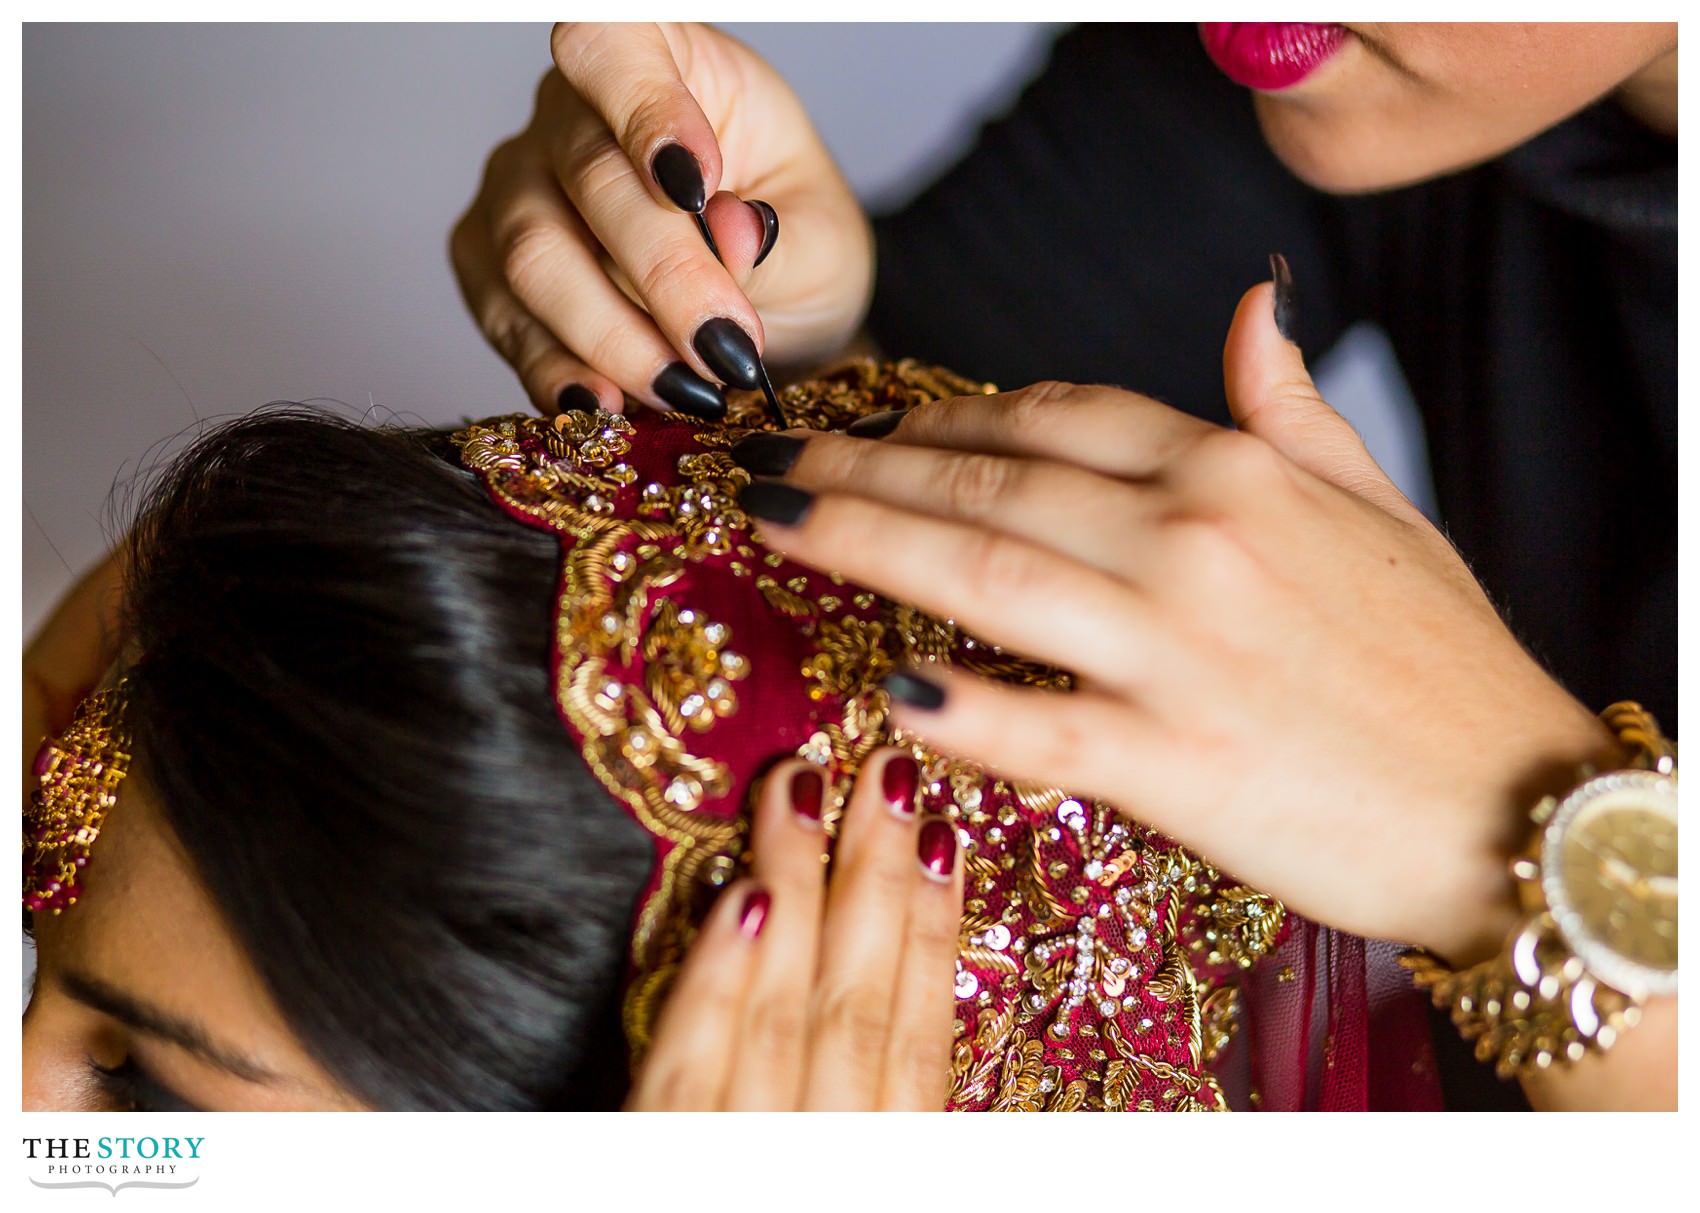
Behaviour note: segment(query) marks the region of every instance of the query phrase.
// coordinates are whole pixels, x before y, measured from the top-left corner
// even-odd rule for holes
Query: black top
[[[1044,378],[1123,384],[1225,424],[1220,348],[1239,294],[1266,275],[1269,252],[1287,254],[1300,299],[1299,337],[1312,361],[1357,320],[1386,329],[1424,419],[1442,523],[1523,642],[1581,701],[1596,710],[1619,698],[1639,699],[1676,736],[1676,147],[1603,102],[1498,160],[1437,181],[1373,196],[1337,198],[1310,189],[1288,173],[1263,142],[1248,93],[1214,69],[1191,26],[1087,26],[1061,37],[1048,67],[1007,118],[987,128],[968,157],[901,213],[878,220],[879,274],[871,325],[883,347],[1013,387]]]

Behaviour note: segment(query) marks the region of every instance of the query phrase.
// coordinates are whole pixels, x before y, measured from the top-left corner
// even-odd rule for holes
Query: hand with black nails
[[[953,983],[964,882],[953,825],[943,818],[917,817],[918,766],[906,751],[886,749],[868,757],[845,810],[830,875],[822,862],[826,787],[820,769],[798,759],[780,763],[764,779],[753,823],[751,875],[722,891],[667,1000],[627,1106],[633,1110],[942,1110],[949,1087],[955,999]]]
[[[1526,836],[1527,810],[1544,792],[1567,789],[1584,760],[1608,770],[1620,760],[1613,735],[1524,652],[1447,539],[1389,481],[1352,428],[1315,391],[1298,348],[1279,329],[1275,293],[1267,283],[1246,293],[1233,320],[1224,355],[1227,400],[1238,429],[1219,428],[1127,390],[1057,384],[916,405],[881,439],[803,431],[744,440],[731,454],[757,476],[742,498],[772,548],[957,622],[981,640],[1076,672],[1074,693],[1011,686],[928,665],[888,679],[898,722],[936,746],[1014,778],[1101,797],[1315,919],[1361,935],[1417,943],[1461,965],[1497,953],[1517,912],[1504,862]]]
[[[622,397],[711,419],[725,413],[724,386],[756,388],[762,361],[785,364],[824,359],[843,348],[860,326],[872,288],[873,246],[866,217],[787,84],[741,43],[707,26],[562,23],[552,33],[553,66],[538,89],[531,123],[490,156],[477,196],[455,227],[449,251],[463,295],[485,336],[517,373],[538,409],[622,408]]]

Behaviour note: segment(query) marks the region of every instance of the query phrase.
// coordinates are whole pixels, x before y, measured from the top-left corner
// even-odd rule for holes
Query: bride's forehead
[[[36,935],[45,956],[74,961],[81,972],[95,973],[110,984],[161,995],[161,1001],[175,1002],[179,987],[211,983],[227,990],[260,990],[251,963],[232,935],[171,827],[147,775],[144,757],[134,752],[129,683],[112,678],[79,706],[70,726],[43,743],[34,764],[37,787],[24,814],[25,906],[35,911]]]
[[[75,906],[57,915],[38,914],[41,930],[55,932],[58,938],[92,947],[120,961],[190,945],[204,958],[234,961],[242,956],[160,810],[156,798],[144,779],[133,775],[124,782],[122,793],[106,816],[82,874],[80,895]]]

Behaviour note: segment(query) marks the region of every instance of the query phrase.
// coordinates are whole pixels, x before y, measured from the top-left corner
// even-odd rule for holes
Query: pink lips
[[[1216,65],[1236,83],[1261,91],[1276,91],[1297,84],[1339,51],[1346,41],[1347,31],[1339,25],[1298,23],[1201,23],[1200,31],[1203,44]]]

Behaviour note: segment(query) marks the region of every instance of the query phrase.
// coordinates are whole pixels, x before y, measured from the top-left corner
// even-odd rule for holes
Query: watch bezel
[[[1657,771],[1614,771],[1588,779],[1559,802],[1543,831],[1540,861],[1540,884],[1548,909],[1562,936],[1589,974],[1601,983],[1635,998],[1677,992],[1678,969],[1662,970],[1630,959],[1590,932],[1583,917],[1569,899],[1558,861],[1568,829],[1586,808],[1605,795],[1626,791],[1644,793],[1648,798],[1668,803],[1671,818],[1676,817],[1676,780]]]

